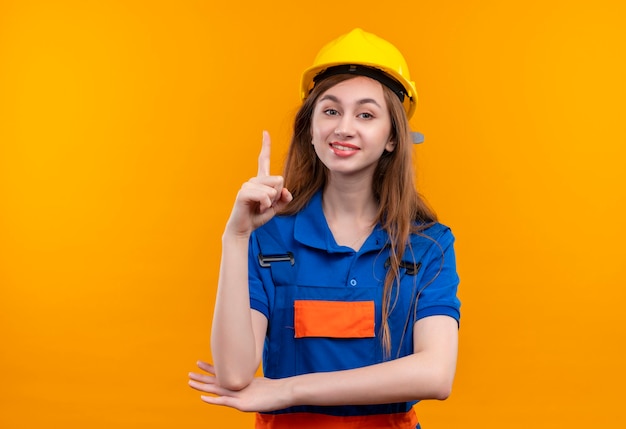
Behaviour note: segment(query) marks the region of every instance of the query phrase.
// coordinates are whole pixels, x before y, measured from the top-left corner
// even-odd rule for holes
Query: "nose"
[[[353,120],[349,116],[345,115],[346,116],[342,116],[334,132],[338,136],[343,138],[350,137],[354,136],[355,132]]]

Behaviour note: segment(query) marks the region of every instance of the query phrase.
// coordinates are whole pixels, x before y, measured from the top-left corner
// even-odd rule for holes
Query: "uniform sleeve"
[[[270,297],[269,297],[265,286],[267,281],[267,269],[262,271],[258,261],[258,255],[260,251],[256,237],[256,234],[253,233],[250,239],[248,257],[248,275],[250,302],[250,308],[256,310],[264,314],[269,320]]]
[[[416,321],[422,318],[435,315],[447,315],[460,322],[460,301],[457,296],[459,279],[456,268],[456,261],[454,249],[454,237],[450,230],[446,229],[436,240],[424,257],[424,271],[417,297],[417,308]]]

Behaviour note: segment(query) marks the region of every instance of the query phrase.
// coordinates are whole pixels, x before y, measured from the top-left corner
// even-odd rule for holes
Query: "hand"
[[[239,391],[235,391],[222,388],[218,385],[213,366],[205,362],[199,361],[197,367],[209,374],[189,373],[189,385],[193,388],[199,391],[211,394],[211,396],[202,394],[201,398],[204,402],[215,405],[227,406],[245,412],[256,412],[271,411],[286,408],[290,406],[286,393],[287,389],[287,379],[269,379],[261,377],[255,377],[248,386]]]
[[[264,131],[261,151],[258,158],[258,169],[257,176],[252,178],[242,186],[238,194],[227,226],[226,231],[239,236],[247,236],[254,230],[268,221],[293,198],[290,192],[284,186],[284,180],[282,176],[270,176],[270,151],[271,143],[269,133]]]

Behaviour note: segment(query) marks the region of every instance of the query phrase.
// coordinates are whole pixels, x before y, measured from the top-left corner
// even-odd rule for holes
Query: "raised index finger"
[[[263,131],[263,135],[262,146],[261,151],[258,158],[258,168],[257,177],[264,177],[270,175],[270,149],[271,143],[269,134],[267,131]]]

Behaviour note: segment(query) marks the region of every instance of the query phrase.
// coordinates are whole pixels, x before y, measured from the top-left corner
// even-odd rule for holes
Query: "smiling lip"
[[[351,156],[357,153],[361,149],[357,146],[349,143],[341,142],[331,142],[329,145],[330,149],[338,156],[342,157],[346,157]]]

